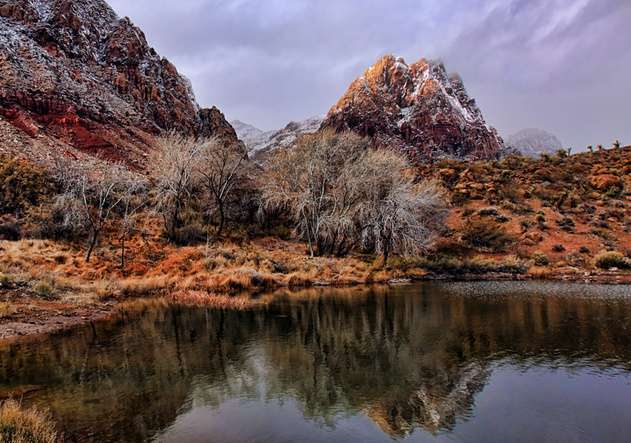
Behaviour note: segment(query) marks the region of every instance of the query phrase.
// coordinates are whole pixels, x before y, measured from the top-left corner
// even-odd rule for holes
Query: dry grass
[[[61,438],[56,431],[55,425],[48,413],[37,410],[33,408],[29,409],[23,409],[16,401],[8,400],[0,405],[0,441],[4,443],[51,443],[60,442]]]
[[[255,299],[248,296],[227,296],[224,294],[218,294],[199,291],[176,291],[169,296],[169,300],[174,302],[193,306],[210,307],[215,309],[234,310],[244,310],[253,308],[259,306],[265,302],[263,300]]]
[[[13,242],[3,241],[0,245],[6,253],[0,255],[0,271],[12,276],[28,286],[32,294],[42,298],[80,304],[95,303],[104,301],[165,295],[175,291],[221,294],[258,293],[285,287],[299,288],[320,285],[343,286],[379,282],[402,277],[395,268],[382,270],[379,261],[369,257],[367,262],[363,257],[332,258],[328,257],[307,258],[304,244],[272,238],[259,238],[243,245],[228,241],[221,244],[179,247],[167,243],[156,233],[130,239],[129,244],[129,265],[125,272],[120,271],[117,250],[102,247],[91,263],[85,263],[81,249],[62,242],[31,240]]]
[[[11,316],[15,314],[17,312],[17,308],[12,304],[7,302],[0,302],[0,319],[6,318]]]

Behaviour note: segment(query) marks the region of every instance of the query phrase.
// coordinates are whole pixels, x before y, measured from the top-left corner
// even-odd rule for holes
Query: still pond
[[[547,283],[486,283],[433,283],[385,288],[314,289],[292,294],[278,294],[264,306],[242,312],[158,305],[122,313],[111,321],[93,324],[36,342],[11,344],[0,348],[0,392],[22,392],[22,403],[49,409],[69,442],[176,442],[180,443],[297,442],[627,442],[631,441],[631,287]]]

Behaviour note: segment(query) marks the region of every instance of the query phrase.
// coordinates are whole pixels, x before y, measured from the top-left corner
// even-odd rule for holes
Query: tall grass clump
[[[57,433],[55,425],[50,415],[34,408],[24,409],[14,400],[8,400],[0,405],[0,442],[7,443],[54,443],[62,441],[61,436]]]

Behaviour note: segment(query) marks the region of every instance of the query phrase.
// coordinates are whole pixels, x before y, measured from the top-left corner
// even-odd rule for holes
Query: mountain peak
[[[448,74],[442,62],[423,59],[408,65],[403,58],[392,55],[385,55],[365,71],[364,75],[356,79],[338,102],[329,112],[322,125],[340,130],[351,130],[373,138],[376,144],[391,147],[407,153],[413,160],[422,161],[428,158],[445,157],[468,158],[493,158],[502,150],[503,143],[496,131],[488,126],[474,100],[468,96],[461,78],[456,74]]]

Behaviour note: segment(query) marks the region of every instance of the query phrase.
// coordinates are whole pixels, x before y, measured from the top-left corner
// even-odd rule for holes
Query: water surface
[[[70,442],[363,442],[628,442],[631,435],[631,291],[630,287],[524,283],[432,283],[383,289],[312,290],[279,296],[264,308],[242,312],[176,307],[153,308],[122,314],[116,321],[99,323],[37,343],[11,345],[0,350],[0,392],[24,392],[23,404],[50,408]]]

